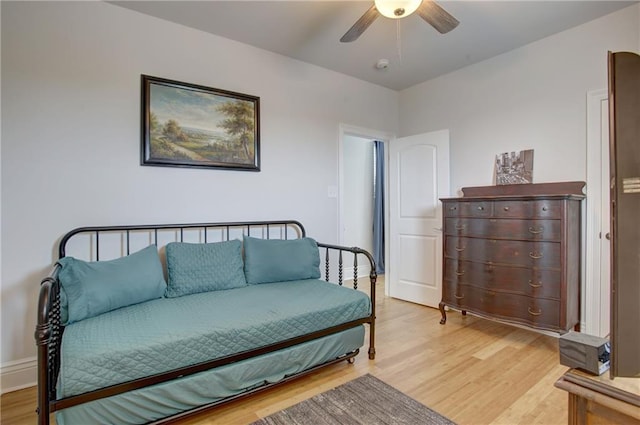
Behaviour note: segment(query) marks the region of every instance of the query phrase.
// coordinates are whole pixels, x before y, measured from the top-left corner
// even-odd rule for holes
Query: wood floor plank
[[[540,333],[452,311],[448,313],[446,325],[439,325],[440,311],[434,309],[385,297],[382,279],[378,289],[376,340],[377,359],[372,361],[367,358],[366,348],[357,356],[355,364],[341,363],[255,396],[179,422],[180,425],[247,424],[323,392],[364,374],[370,373],[460,424],[536,424],[559,425],[567,423],[567,394],[552,385],[567,369],[558,362],[557,338]],[[4,425],[30,425],[35,423],[36,388],[26,389],[1,395],[0,422]]]
[[[541,423],[536,420],[540,415],[541,410],[546,411],[550,410],[546,400],[550,394],[555,392],[566,399],[567,395],[563,390],[558,389],[553,386],[557,378],[566,371],[566,367],[556,363],[542,379],[540,379],[497,417],[494,420],[495,423],[517,423],[518,420],[527,421],[521,423]],[[566,406],[562,406],[559,412],[564,411]],[[550,422],[547,418],[545,422]]]

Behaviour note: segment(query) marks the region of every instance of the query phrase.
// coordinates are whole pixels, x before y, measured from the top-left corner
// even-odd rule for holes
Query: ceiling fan
[[[454,29],[460,22],[432,0],[375,0],[373,4],[340,39],[341,42],[350,42],[354,41],[381,15],[389,18],[396,19],[405,17],[415,12],[423,19],[431,25],[442,34],[446,33]]]

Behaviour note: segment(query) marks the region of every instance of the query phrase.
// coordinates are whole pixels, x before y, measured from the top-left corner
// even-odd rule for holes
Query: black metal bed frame
[[[64,330],[60,316],[60,290],[58,278],[59,266],[55,264],[49,276],[42,280],[39,294],[38,313],[35,337],[37,348],[38,376],[38,400],[37,411],[39,424],[49,424],[50,413],[80,404],[168,381],[282,349],[342,331],[365,323],[369,323],[369,359],[375,359],[375,288],[377,277],[375,263],[370,253],[360,248],[318,243],[318,247],[324,250],[324,280],[330,281],[331,265],[337,262],[337,284],[343,285],[343,253],[353,254],[353,287],[358,290],[358,258],[363,255],[370,268],[369,278],[370,286],[371,312],[370,316],[266,346],[166,372],[133,380],[73,396],[57,399],[56,386],[60,364],[60,347]],[[228,241],[232,230],[250,236],[253,229],[261,230],[265,239],[271,239],[271,229],[276,228],[280,230],[280,239],[290,239],[290,234],[294,232],[296,238],[306,237],[306,231],[300,222],[294,220],[262,221],[174,224],[82,227],[74,229],[63,236],[59,243],[58,252],[59,258],[66,256],[68,243],[75,235],[92,235],[96,262],[100,260],[100,236],[109,233],[122,234],[125,256],[130,253],[130,232],[146,231],[153,235],[153,243],[158,244],[158,231],[177,231],[177,241],[184,241],[184,230],[199,230],[203,235],[204,243],[208,242],[208,236],[211,230],[224,231]],[[208,404],[161,419],[152,423],[169,423],[265,390],[310,373],[320,368],[346,360],[352,362],[359,349],[335,359],[288,377],[276,383],[269,384]]]

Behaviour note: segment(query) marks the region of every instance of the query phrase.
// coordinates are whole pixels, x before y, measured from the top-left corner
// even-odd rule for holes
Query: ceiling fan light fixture
[[[379,13],[388,18],[397,19],[405,17],[415,12],[422,2],[422,0],[374,0],[375,6]]]

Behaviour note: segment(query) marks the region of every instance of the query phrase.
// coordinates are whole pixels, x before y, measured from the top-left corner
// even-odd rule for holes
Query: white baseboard
[[[0,381],[1,385],[0,392],[2,394],[37,385],[37,357],[31,357],[15,361],[6,362],[0,366]]]

